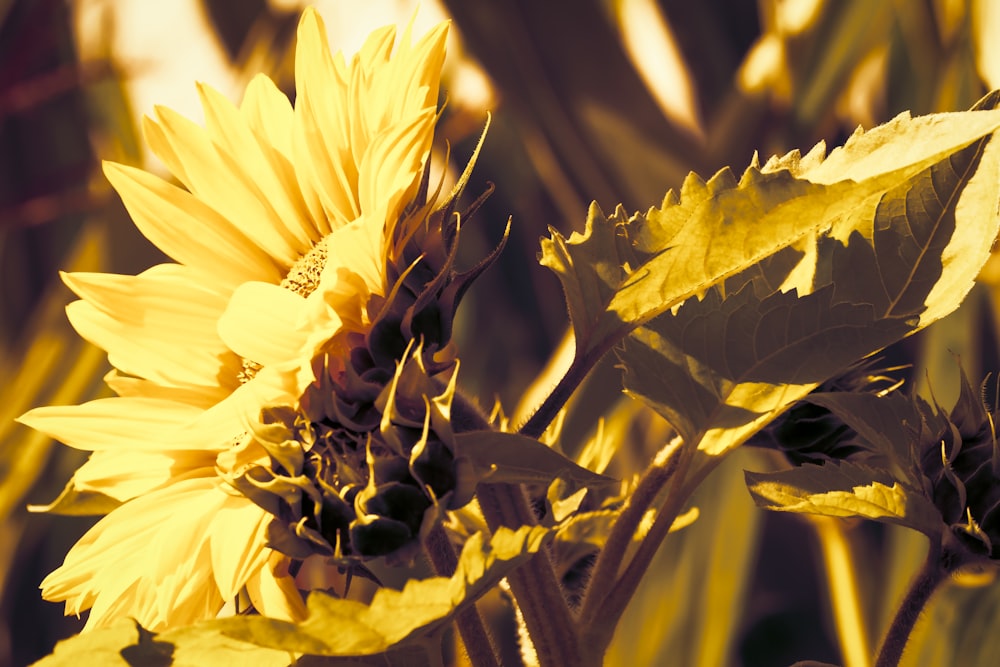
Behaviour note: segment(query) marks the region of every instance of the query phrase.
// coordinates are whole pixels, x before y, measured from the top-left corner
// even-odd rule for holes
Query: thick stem
[[[583,628],[591,626],[600,612],[607,596],[615,588],[619,570],[637,530],[659,493],[672,478],[678,461],[677,453],[680,448],[673,441],[664,452],[664,460],[651,466],[643,476],[614,525],[594,566],[579,617]]]
[[[499,667],[500,663],[496,650],[480,614],[474,604],[456,613],[456,625],[471,663],[475,667]],[[444,529],[440,524],[436,524],[426,536],[424,547],[435,571],[440,576],[452,576],[457,568],[458,559],[454,549]]]
[[[909,637],[921,612],[937,588],[949,575],[949,570],[944,566],[940,548],[932,541],[926,560],[912,582],[883,641],[874,667],[897,667],[901,658]]]
[[[686,479],[695,451],[685,442],[677,458],[677,464],[670,481],[671,487],[649,531],[645,536],[632,558],[599,609],[599,613],[584,629],[586,633],[585,641],[590,650],[604,652],[611,641],[615,629],[659,548],[684,505],[701,482],[725,457],[719,456],[709,460]]]
[[[507,577],[512,592],[523,617],[541,667],[558,667],[583,664],[575,625],[547,552],[543,550],[536,554]],[[521,526],[537,524],[537,520],[527,501],[523,490],[519,485],[482,483],[478,486],[477,497],[491,531],[502,525],[515,529]]]

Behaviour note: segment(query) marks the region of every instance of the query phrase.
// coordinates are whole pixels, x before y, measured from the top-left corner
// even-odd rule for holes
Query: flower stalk
[[[547,553],[543,551],[537,554],[508,576],[508,582],[522,614],[541,667],[553,667],[583,664],[575,624]],[[476,492],[485,518],[491,530],[504,526],[515,528],[538,523],[520,485],[480,483]]]
[[[912,631],[920,614],[940,584],[947,579],[951,571],[945,564],[947,560],[933,542],[927,556],[921,568],[915,576],[884,638],[875,663],[875,667],[897,667]]]
[[[606,598],[614,588],[619,571],[627,551],[641,522],[659,494],[672,479],[678,463],[679,442],[679,438],[669,444],[654,463],[643,476],[615,524],[596,562],[580,613],[581,626],[585,628],[593,627],[598,621],[600,611]]]
[[[470,661],[475,667],[499,667],[500,663],[496,647],[477,608],[474,604],[458,611],[455,622]],[[451,577],[456,570],[458,563],[457,556],[445,530],[440,523],[435,523],[425,538],[424,545],[425,551],[436,574],[440,576]]]

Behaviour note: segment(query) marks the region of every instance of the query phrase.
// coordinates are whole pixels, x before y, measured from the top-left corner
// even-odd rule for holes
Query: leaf
[[[81,664],[81,656],[87,656],[87,664],[97,667],[127,667],[127,663],[120,653],[123,648],[136,643],[138,634],[136,625],[133,621],[123,620],[110,627],[97,629],[87,633],[75,636],[57,643],[52,654],[35,663],[33,667],[76,667]]]
[[[687,441],[696,441],[708,455],[719,455],[743,442],[791,404],[843,369],[952,311],[970,288],[980,265],[949,260],[950,247],[996,236],[996,181],[990,186],[991,200],[972,176],[984,162],[987,177],[997,169],[996,146],[985,159],[988,137],[966,147],[882,195],[867,226],[857,220],[844,241],[829,235],[819,237],[810,255],[815,267],[811,293],[776,292],[763,296],[774,277],[763,288],[754,276],[737,292],[724,297],[720,286],[709,289],[703,299],[687,301],[674,313],[666,313],[630,335],[622,354],[626,392],[643,399],[666,418]]]
[[[590,206],[583,234],[573,232],[568,240],[550,226],[551,238],[541,240],[540,263],[556,273],[562,283],[578,350],[586,349],[605,315],[605,311],[628,272],[625,267],[635,263],[628,239],[623,234],[626,214],[620,206],[609,221],[597,203],[593,202]]]
[[[802,159],[795,153],[769,162],[763,169],[754,161],[738,182],[727,168],[706,181],[691,173],[678,193],[668,192],[661,207],[626,219],[620,209],[609,219],[593,206],[585,233],[566,239],[553,230],[552,238],[543,242],[541,262],[556,272],[565,290],[576,337],[578,357],[602,352],[631,330],[683,301],[797,243],[831,233],[843,241],[853,231],[870,227],[874,209],[887,192],[911,188],[914,177],[1000,128],[1000,111],[976,111],[911,118],[905,114],[867,133],[860,131],[823,161],[821,146]],[[996,180],[986,175],[973,205],[988,232],[979,238],[994,238],[996,230],[995,200]],[[947,287],[965,294],[972,282],[966,270]],[[632,242],[632,253],[622,250],[622,237]],[[984,250],[978,250],[969,263],[985,258]]]
[[[35,663],[35,667],[77,667],[82,664],[97,667],[165,667],[169,665],[247,664],[263,667],[284,667],[292,661],[289,653],[236,642],[218,634],[210,636],[182,628],[159,634],[146,630],[131,620],[122,620],[111,626],[90,631],[59,642],[52,654]]]
[[[668,420],[687,442],[700,442],[700,448],[713,456],[736,446],[765,425],[783,409],[858,358],[905,335],[910,327],[897,319],[876,321],[868,304],[832,303],[832,287],[798,298],[794,292],[773,294],[761,301],[750,284],[724,301],[714,289],[704,300],[683,305],[676,315],[659,318],[630,336],[620,356],[625,370],[625,391],[643,400]]]
[[[86,664],[107,667],[155,663],[143,661],[152,656],[173,656],[162,665],[244,664],[283,667],[292,661],[292,654],[351,658],[331,664],[356,665],[407,664],[408,654],[416,651],[425,638],[440,630],[460,608],[475,601],[551,540],[552,530],[539,526],[523,527],[515,531],[500,527],[488,544],[478,532],[465,543],[454,576],[408,581],[402,591],[380,588],[369,605],[313,590],[307,601],[310,616],[300,624],[258,616],[240,616],[216,619],[155,634],[140,628],[138,643],[135,623],[124,623],[82,634],[59,643],[54,654],[37,663],[41,667],[75,667],[85,659]],[[133,648],[129,653],[139,661],[128,663],[122,656],[123,650]]]
[[[535,439],[512,433],[493,431],[477,431],[456,434],[456,448],[459,457],[469,460],[477,472],[487,483],[535,483],[548,484],[558,478],[583,486],[603,486],[616,483],[613,479],[587,470],[552,448]]]
[[[764,509],[838,517],[859,517],[906,526],[932,537],[940,534],[944,527],[943,520],[931,501],[920,492],[896,480],[886,471],[856,463],[843,461],[827,463],[821,466],[811,464],[773,473],[760,473],[746,472],[746,483],[755,502]]]
[[[299,653],[328,656],[359,656],[376,654],[417,641],[450,620],[456,610],[475,601],[550,540],[552,532],[540,526],[530,527],[525,526],[515,531],[500,527],[489,543],[484,543],[481,532],[466,541],[455,573],[451,578],[437,577],[421,580],[410,580],[401,591],[383,588],[376,593],[370,605],[336,598],[315,590],[308,597],[309,618],[299,624],[261,617],[242,617],[222,619],[199,625],[201,632],[216,633],[241,642]]]

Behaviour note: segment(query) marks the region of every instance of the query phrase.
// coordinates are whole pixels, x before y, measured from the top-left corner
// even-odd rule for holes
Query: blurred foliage
[[[629,210],[646,209],[692,170],[707,175],[723,165],[745,165],[755,149],[765,157],[822,140],[839,145],[857,124],[875,125],[906,109],[918,114],[967,108],[989,88],[1000,86],[996,48],[1000,16],[991,0],[708,0],[696,3],[679,0],[444,0],[467,51],[486,72],[497,98],[491,130],[470,189],[474,195],[493,180],[499,186],[464,233],[468,258],[496,245],[509,214],[515,221],[507,251],[466,300],[458,333],[464,383],[488,406],[496,397],[512,409],[565,332],[559,285],[534,260],[547,225],[581,230],[591,199],[610,211],[620,201]],[[80,453],[51,443],[10,420],[33,405],[79,402],[99,395],[107,365],[101,353],[77,338],[61,313],[71,294],[58,281],[58,269],[135,272],[162,259],[134,229],[98,170],[100,158],[139,163],[139,142],[127,96],[128,65],[114,55],[81,63],[70,28],[75,4],[60,0],[0,0],[0,373],[0,664],[24,665],[50,652],[55,641],[80,629],[76,619],[61,620],[61,607],[40,601],[36,585],[88,525],[86,520],[26,514],[26,504],[52,501],[80,460]],[[658,664],[668,655],[680,664],[765,666],[807,659],[838,661],[840,657],[827,591],[806,584],[826,580],[821,549],[806,521],[757,514],[739,487],[726,481],[739,466],[726,465],[698,497],[702,519],[668,544],[629,613],[630,620],[651,612],[671,632],[651,633],[639,622],[627,621],[611,655],[618,664]],[[987,267],[982,285],[957,313],[885,353],[889,361],[912,365],[911,380],[931,373],[940,402],[949,405],[954,395],[937,385],[954,377],[951,352],[960,353],[970,377],[1000,370],[997,342],[998,269]],[[227,56],[243,79],[265,70],[289,93],[296,12],[272,7],[264,1],[202,0]],[[948,589],[932,607],[907,664],[989,664],[989,651],[968,654],[1000,626],[996,586]],[[922,539],[869,527],[844,532],[863,569],[858,575],[867,634],[877,638],[923,551]],[[668,116],[631,58],[621,18],[638,4],[658,11],[674,36],[692,98],[695,129]],[[584,442],[620,392],[620,378],[609,361],[596,370],[572,404],[563,430],[565,443]],[[471,153],[486,111],[450,98],[441,127],[458,165]],[[615,466],[644,460],[663,443],[662,429],[618,431],[625,443]],[[406,21],[411,7],[384,21]],[[693,598],[703,602],[688,609],[676,605]]]

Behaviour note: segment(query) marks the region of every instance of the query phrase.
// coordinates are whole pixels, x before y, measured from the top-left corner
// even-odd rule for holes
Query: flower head
[[[867,457],[870,453],[863,442],[859,441],[857,432],[830,410],[810,402],[808,398],[796,404],[752,438],[748,444],[777,450],[783,453],[794,466],[809,463],[821,464],[828,461],[845,460],[859,455]],[[819,385],[811,394],[822,394],[834,392],[870,393],[882,397],[898,388],[903,383],[893,380],[887,373],[900,369],[896,367],[882,368],[876,366],[878,360],[865,360]]]
[[[333,414],[343,433],[378,433],[377,447],[365,434],[350,466],[340,468],[338,480],[367,469],[368,477],[355,483],[347,531],[356,545],[365,533],[387,534],[399,528],[378,522],[384,516],[414,532],[423,519],[406,505],[415,488],[432,505],[456,486],[437,461],[452,455],[445,438],[426,436],[385,403],[414,397],[398,390],[386,396],[386,387],[414,362],[431,375],[453,376],[455,361],[447,352],[452,310],[468,279],[450,269],[457,227],[450,208],[434,213],[425,171],[433,137],[447,25],[443,23],[415,42],[406,31],[393,54],[394,28],[375,31],[350,63],[329,51],[321,18],[308,9],[299,24],[294,107],[266,76],[253,79],[239,108],[205,85],[199,87],[207,122],[203,128],[164,108],[143,123],[147,140],[183,188],[131,167],[108,163],[104,170],[141,232],[174,260],[138,275],[70,274],[63,278],[80,298],[66,309],[79,334],[106,350],[115,369],[105,379],[118,396],[77,406],[38,408],[21,417],[24,422],[76,448],[94,452],[70,483],[121,502],[71,549],[63,565],[41,583],[45,599],[66,601],[67,614],[90,610],[89,629],[129,615],[153,630],[215,616],[225,602],[245,591],[257,612],[280,618],[299,619],[306,612],[292,573],[295,554],[278,548],[276,518],[302,510],[272,506],[237,480],[259,480],[260,470],[309,471],[318,485],[330,463],[311,449],[319,441],[336,450],[336,439],[317,429],[287,446],[267,434],[304,424],[274,422],[280,414]],[[412,243],[435,222],[445,259],[436,266]],[[382,464],[381,446],[406,450],[407,473]],[[406,284],[405,276],[428,270],[440,279],[433,286]],[[339,512],[321,493],[316,518]],[[409,346],[410,352],[397,374],[393,366]],[[428,465],[421,452],[439,451]],[[323,397],[316,390],[343,387]],[[446,313],[433,326],[431,312]]]
[[[924,420],[916,450],[928,495],[938,509],[962,560],[1000,560],[1000,450],[995,426],[1000,409],[987,410],[979,393],[974,391],[963,371],[961,375],[961,394],[949,414],[920,401]]]

